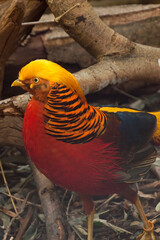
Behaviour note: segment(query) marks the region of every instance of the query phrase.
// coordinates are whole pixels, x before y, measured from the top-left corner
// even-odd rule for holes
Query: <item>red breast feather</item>
[[[118,150],[112,142],[104,142],[102,138],[97,138],[85,144],[72,144],[63,142],[58,140],[54,137],[46,134],[44,126],[44,118],[43,114],[44,108],[44,104],[38,101],[32,100],[29,104],[26,110],[23,125],[23,137],[27,152],[31,159],[42,172],[44,174],[52,181],[56,184],[68,189],[81,193],[89,195],[104,195],[115,192],[119,192],[119,184],[115,183],[117,177],[116,172],[122,168],[117,164],[121,158]]]

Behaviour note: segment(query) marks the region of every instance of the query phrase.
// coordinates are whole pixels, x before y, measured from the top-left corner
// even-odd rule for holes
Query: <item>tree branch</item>
[[[23,19],[28,20],[34,20],[39,19],[39,18],[45,9],[46,7],[45,3],[37,0],[32,1],[22,0],[15,0],[11,1],[7,0],[2,6],[1,4],[0,15],[0,37],[1,41],[0,50],[0,95],[1,93],[4,74],[4,69],[5,63],[6,61],[18,44],[18,41],[28,34],[32,28],[31,26],[21,27],[21,22],[22,24]]]
[[[25,8],[25,4],[24,2],[20,0],[16,0],[15,2],[14,0],[8,10],[3,16],[0,23],[0,37],[1,41],[0,50],[0,91],[1,94],[3,80],[4,72],[4,68],[5,62],[9,55],[13,50],[14,45],[17,38],[18,33],[20,29],[20,25],[22,21],[24,14]]]
[[[103,23],[100,19],[97,14],[88,2],[87,0],[79,0],[78,2],[80,5],[70,11],[61,18],[59,22],[66,32],[73,38],[82,46],[93,56],[99,59],[105,55],[110,55],[128,53],[134,48],[134,43],[132,43],[126,38],[120,35]],[[47,0],[48,5],[55,16],[56,17],[60,16],[67,11],[73,6],[77,4],[77,0],[65,0],[67,1],[59,0]]]
[[[24,65],[30,61],[34,58],[46,58],[58,62],[66,64],[76,64],[82,68],[86,68],[97,61],[89,54],[76,42],[60,27],[54,27],[52,22],[53,20],[53,13],[45,13],[39,22],[43,22],[45,23],[36,25],[33,29],[32,34],[29,41],[25,45],[24,47],[21,46],[17,48],[9,59],[8,62],[10,69],[20,68],[18,66]],[[105,8],[95,8],[95,10],[98,14],[104,23],[109,25],[115,30],[119,33],[124,35],[132,41],[139,43],[156,47],[160,47],[160,33],[159,29],[160,15],[160,4],[156,5],[135,5],[121,6],[117,6]],[[46,20],[51,22],[49,24],[45,22]],[[12,76],[11,69],[9,74]],[[5,90],[8,92],[7,85]]]
[[[115,85],[127,91],[133,90],[140,87],[155,84],[160,84],[160,75],[159,73],[160,69],[158,63],[158,59],[160,55],[160,49],[155,48],[136,44],[138,45],[130,56],[123,56],[105,57],[102,61],[97,64],[93,65],[86,69],[80,71],[74,74],[85,94],[92,93],[101,90],[109,85]]]
[[[70,226],[67,221],[61,206],[61,204],[57,193],[55,187],[52,182],[49,181],[43,174],[39,172],[33,163],[29,160],[29,161],[33,174],[36,185],[42,205],[45,216],[47,234],[48,238],[48,240],[66,240],[66,239],[70,240],[74,239],[74,236],[72,232],[71,234]]]
[[[66,14],[60,19],[60,23],[66,32],[84,47],[91,54],[98,59],[104,59],[98,64],[90,67],[85,71],[84,69],[75,75],[85,93],[85,94],[99,90],[110,84],[125,83],[125,88],[131,89],[131,85],[134,88],[153,82],[158,83],[160,80],[160,76],[159,72],[158,59],[160,55],[160,49],[134,43],[114,31],[103,23],[93,9],[88,3],[87,1],[79,0],[80,6],[72,10]],[[48,0],[47,2],[55,16],[58,16],[65,12],[78,2],[75,0],[66,0],[63,4],[61,0]],[[87,89],[85,89],[84,81],[87,81]]]

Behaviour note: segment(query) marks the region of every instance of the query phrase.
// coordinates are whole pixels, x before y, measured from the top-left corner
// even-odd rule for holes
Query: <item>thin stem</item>
[[[94,218],[95,208],[93,208],[93,209],[89,215],[88,216],[88,240],[93,240],[93,222]]]
[[[75,8],[75,7],[79,7],[81,5],[78,3],[76,4],[69,9],[67,10],[62,14],[54,19],[54,21],[58,23],[60,19],[64,16],[69,12]]]
[[[6,188],[8,192],[8,194],[10,198],[14,209],[16,214],[18,215],[18,211],[17,210],[13,199],[9,188],[8,185],[4,172],[1,160],[0,161],[0,167],[2,175]]]
[[[22,202],[26,202],[26,204],[35,206],[39,208],[43,208],[42,207],[40,204],[36,204],[29,201],[27,201],[24,199],[19,198],[14,196],[11,197],[14,199]],[[10,198],[10,195],[6,193],[1,193],[5,195],[5,196],[9,196]]]

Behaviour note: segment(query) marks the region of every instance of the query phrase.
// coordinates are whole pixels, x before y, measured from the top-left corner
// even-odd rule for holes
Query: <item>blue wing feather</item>
[[[120,118],[121,123],[119,128],[120,134],[121,135],[123,140],[125,141],[126,147],[131,148],[133,145],[135,149],[139,149],[143,147],[149,140],[151,140],[154,130],[155,132],[156,122],[156,117],[152,115],[147,113],[137,112],[116,112],[118,113],[114,113],[119,120]],[[124,144],[123,141],[122,144]]]

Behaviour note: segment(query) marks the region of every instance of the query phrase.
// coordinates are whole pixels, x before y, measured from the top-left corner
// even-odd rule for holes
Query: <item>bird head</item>
[[[19,73],[18,79],[13,82],[11,86],[19,86],[23,88],[25,90],[31,93],[35,99],[43,101],[45,101],[50,90],[53,87],[57,84],[61,84],[64,85],[73,91],[77,93],[82,100],[83,101],[85,101],[85,97],[83,92],[74,76],[69,72],[68,71],[57,64],[47,60],[43,59],[37,59],[39,60],[32,61],[21,69]]]

